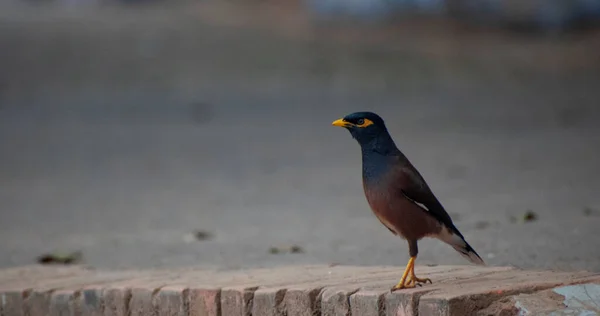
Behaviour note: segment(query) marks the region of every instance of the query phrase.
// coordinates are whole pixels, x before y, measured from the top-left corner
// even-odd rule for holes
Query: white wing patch
[[[401,191],[402,195],[407,199],[418,206],[422,208],[426,211],[429,212],[429,209],[423,204],[412,199],[403,191]]]

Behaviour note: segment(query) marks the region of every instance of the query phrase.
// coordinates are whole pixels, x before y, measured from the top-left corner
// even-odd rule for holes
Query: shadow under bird
[[[464,237],[454,224],[451,218],[442,205],[435,196],[423,178],[403,153],[398,149],[388,131],[382,118],[373,112],[355,112],[333,122],[332,125],[346,128],[355,140],[360,144],[362,155],[362,171],[363,187],[368,204],[376,216],[392,233],[405,239],[408,243],[410,258],[399,282],[391,290],[410,288],[432,281],[427,278],[419,278],[415,275],[414,266],[418,251],[417,241],[425,237],[436,238],[450,245],[464,257],[474,264],[485,265],[484,261],[467,242]]]

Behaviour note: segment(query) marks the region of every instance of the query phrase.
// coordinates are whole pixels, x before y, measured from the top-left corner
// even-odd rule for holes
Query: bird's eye
[[[360,118],[362,119],[359,119],[356,121],[357,125],[363,125],[364,123],[364,119]]]

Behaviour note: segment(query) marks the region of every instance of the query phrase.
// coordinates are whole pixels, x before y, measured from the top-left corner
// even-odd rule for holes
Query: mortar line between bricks
[[[315,296],[314,307],[314,316],[322,316],[322,310],[321,306],[322,302],[322,296],[325,290],[325,288],[323,285],[318,291],[317,295]]]
[[[253,306],[254,302],[254,296],[255,292],[259,289],[259,285],[255,287],[251,287],[244,290],[243,296],[243,300],[246,301],[245,296],[247,295],[249,296],[247,304],[242,304],[246,306],[246,310],[243,311],[246,316],[253,316],[252,313]]]
[[[352,314],[351,301],[350,299],[352,295],[353,295],[360,291],[360,288],[358,288],[354,290],[349,292],[348,293],[346,296],[347,306],[348,304],[348,310],[346,316],[353,316]],[[359,315],[353,315],[356,316],[361,316]]]
[[[125,290],[124,288],[124,297],[125,311],[125,315],[128,316],[132,316],[131,304],[132,298],[132,291],[130,288],[126,288]]]
[[[433,289],[431,290],[426,290],[422,292],[418,292],[413,295],[411,299],[412,301],[413,311],[413,315],[415,316],[419,316],[419,308],[421,297],[430,293],[435,292],[435,290]]]
[[[157,303],[156,305],[157,297],[157,296],[161,289],[165,287],[167,285],[163,283],[163,285],[156,287],[152,290],[150,301],[150,303],[152,306],[152,312],[154,316],[158,316],[159,314],[159,308]]]
[[[216,303],[217,301],[216,307],[217,311],[216,312],[217,315],[215,316],[222,316],[222,308],[221,304],[222,294],[222,290],[223,289],[219,288],[216,293],[215,297]]]
[[[377,304],[378,306],[378,316],[386,316],[387,314],[387,309],[385,299],[385,293],[384,295],[383,293],[379,295]]]
[[[98,291],[100,291],[99,299],[99,303],[101,315],[105,315],[106,307],[106,303],[104,295],[105,290],[102,288]],[[85,296],[83,299],[85,300]]]
[[[34,289],[29,288],[24,290],[21,293],[21,310],[23,314],[24,315],[25,315],[26,307],[26,301],[31,294],[33,290]]]
[[[70,296],[69,301],[68,303],[70,307],[72,307],[74,316],[82,316],[82,312],[79,310],[79,306],[78,302],[82,292],[81,288],[76,290],[74,290],[72,295]]]
[[[390,292],[386,291],[380,291],[376,297],[377,313],[378,316],[385,316],[386,314],[386,301],[385,299],[386,295]],[[359,288],[359,290],[348,296],[350,300],[349,299],[350,313],[352,314],[353,305],[352,302],[353,300],[356,304],[355,296],[357,298],[361,291]],[[357,315],[352,315],[355,316]]]
[[[286,308],[285,303],[285,297],[287,292],[287,288],[280,288],[276,290],[275,295],[275,304],[274,309],[276,313],[276,315],[285,315]]]
[[[52,289],[47,290],[40,293],[47,299],[48,306],[47,307],[49,312],[51,310],[52,302],[52,298],[54,294],[57,290],[56,288],[52,288]]]
[[[194,314],[198,315],[192,311],[196,311],[200,308],[208,309],[214,312],[213,316],[222,316],[222,306],[224,298],[223,295],[223,290],[221,287],[207,286],[199,285],[201,286],[190,286],[188,294],[188,299],[189,309],[190,315]],[[214,293],[214,297],[210,294],[206,293]],[[208,311],[202,314],[207,315]],[[197,309],[192,309],[195,307]]]
[[[285,297],[287,292],[287,288],[282,288],[278,296],[276,292],[275,301],[275,308],[277,312],[278,315],[284,315],[286,314]]]
[[[301,293],[300,296],[307,299],[307,310],[310,311],[310,316],[320,316],[320,308],[321,300],[320,296],[322,292],[324,287],[323,285],[319,285],[308,287],[297,287],[291,284],[286,290],[284,297],[284,304],[285,312],[280,315],[288,315],[292,311],[297,311],[294,298],[297,298],[299,294],[297,293]]]
[[[183,304],[182,309],[183,307],[183,313],[185,316],[189,316],[190,315],[189,304],[190,304],[189,299],[189,294],[190,292],[189,287],[185,287],[181,292]]]

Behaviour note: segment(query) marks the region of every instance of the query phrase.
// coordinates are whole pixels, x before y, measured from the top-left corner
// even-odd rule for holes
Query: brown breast
[[[441,226],[437,220],[428,214],[426,210],[405,197],[402,193],[390,194],[389,190],[371,190],[365,185],[364,189],[369,206],[380,221],[384,225],[395,234],[409,240],[417,240],[429,235],[434,235],[440,232]]]

